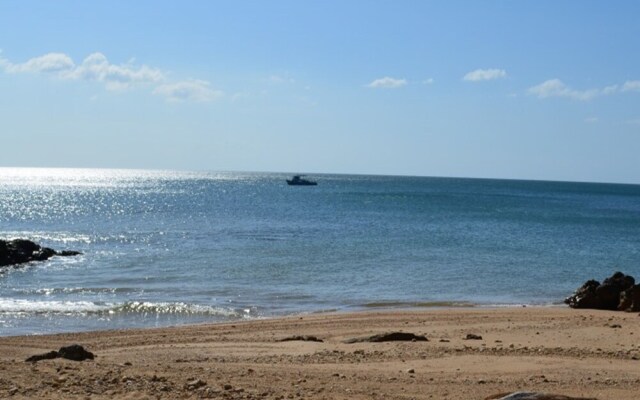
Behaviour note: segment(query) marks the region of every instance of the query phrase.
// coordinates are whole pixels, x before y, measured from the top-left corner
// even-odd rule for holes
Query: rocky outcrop
[[[574,308],[583,308],[609,310],[613,310],[636,311],[640,310],[640,285],[635,285],[635,280],[632,276],[623,274],[622,272],[616,272],[611,277],[607,278],[601,283],[595,280],[590,280],[586,282],[569,297],[565,298],[565,303]]]
[[[41,246],[29,240],[21,239],[15,239],[10,241],[0,240],[0,267],[2,267],[34,261],[43,261],[55,256],[74,256],[82,253],[75,251],[64,251],[58,252],[50,248]]]

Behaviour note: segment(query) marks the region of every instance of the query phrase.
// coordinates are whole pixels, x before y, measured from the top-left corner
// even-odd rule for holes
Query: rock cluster
[[[634,311],[640,311],[640,285],[635,285],[635,280],[632,276],[623,274],[622,272],[616,272],[611,277],[607,278],[601,283],[595,280],[590,280],[586,282],[569,297],[565,298],[565,303],[574,308],[583,308],[609,310]]]
[[[50,248],[41,246],[29,240],[21,239],[15,239],[10,241],[0,240],[0,267],[2,267],[30,262],[33,261],[43,261],[55,256],[74,256],[82,253],[75,251],[56,251]]]

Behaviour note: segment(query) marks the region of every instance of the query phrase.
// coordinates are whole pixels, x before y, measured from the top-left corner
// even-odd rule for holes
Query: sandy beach
[[[635,313],[527,307],[523,308],[483,309],[479,308],[402,310],[309,315],[277,319],[156,329],[109,331],[41,336],[0,337],[0,398],[95,399],[121,398],[132,399],[214,398],[237,399],[481,399],[497,394],[523,390],[611,400],[637,399],[640,388],[640,317]],[[29,364],[25,358],[77,343],[95,354],[96,359],[78,362],[59,358]],[[349,344],[344,341],[382,333],[401,332],[427,336],[428,341],[359,342]],[[323,341],[299,340],[281,341],[294,336],[314,337]],[[470,334],[482,339],[467,339]]]

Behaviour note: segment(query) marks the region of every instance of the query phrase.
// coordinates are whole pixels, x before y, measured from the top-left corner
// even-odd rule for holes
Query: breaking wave
[[[221,307],[206,305],[192,304],[181,302],[158,302],[130,301],[122,303],[117,303],[82,301],[35,301],[19,299],[0,299],[0,315],[20,315],[24,316],[33,315],[65,315],[69,316],[92,315],[142,314],[147,315],[192,315],[219,317],[235,319],[257,317],[256,309],[235,309],[227,307]]]

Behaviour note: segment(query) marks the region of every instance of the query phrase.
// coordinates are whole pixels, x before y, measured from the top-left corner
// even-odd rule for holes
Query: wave
[[[144,290],[131,288],[115,288],[93,287],[77,287],[73,288],[49,288],[27,289],[13,289],[13,292],[22,295],[42,295],[49,296],[63,294],[83,294],[81,295],[90,294],[129,294],[134,293],[139,294],[144,293]]]
[[[19,299],[0,299],[0,315],[30,316],[39,315],[56,315],[73,316],[94,315],[98,316],[129,315],[139,314],[144,315],[170,315],[181,316],[194,315],[218,317],[236,319],[257,317],[255,310],[251,309],[235,309],[227,307],[221,307],[180,302],[157,302],[131,301],[119,303],[81,301],[35,301]]]
[[[107,303],[101,303],[85,301],[34,301],[19,299],[0,299],[0,315],[28,315],[51,314],[61,314],[65,315],[78,314],[99,313],[108,311],[110,307]]]
[[[2,233],[3,239],[7,240],[27,238],[36,242],[51,242],[67,244],[68,243],[81,243],[90,244],[94,241],[90,235],[84,234],[78,234],[66,232],[51,232],[29,231],[6,231]]]
[[[3,231],[0,236],[2,240],[24,239],[28,239],[43,245],[76,245],[115,244],[124,244],[147,243],[156,237],[165,235],[164,231],[142,232],[131,232],[107,234],[87,234],[59,231],[53,231],[49,232],[43,231],[24,231]]]

